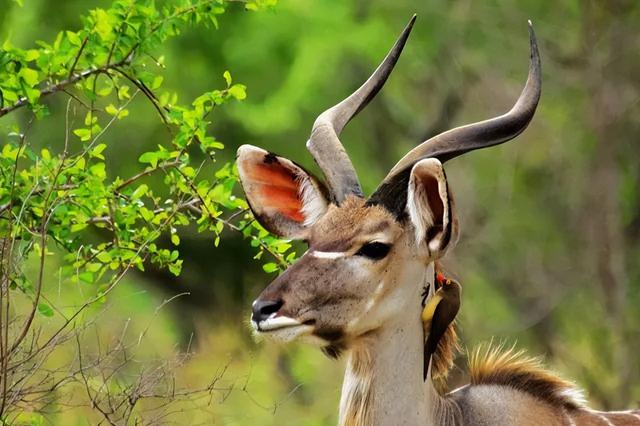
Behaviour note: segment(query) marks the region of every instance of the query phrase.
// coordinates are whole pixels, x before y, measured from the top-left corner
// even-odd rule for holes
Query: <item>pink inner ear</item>
[[[268,163],[250,163],[245,165],[245,179],[251,183],[253,196],[255,197],[255,201],[261,205],[263,210],[267,210],[272,209],[289,219],[299,223],[303,222],[305,219],[302,213],[302,203],[299,193],[298,181],[296,175],[291,171],[275,160],[274,162]]]

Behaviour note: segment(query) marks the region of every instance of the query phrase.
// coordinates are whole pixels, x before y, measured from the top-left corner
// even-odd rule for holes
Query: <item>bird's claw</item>
[[[426,284],[428,285],[424,286],[421,294],[421,305],[423,308],[426,304],[426,300],[429,294],[430,286],[430,284]]]

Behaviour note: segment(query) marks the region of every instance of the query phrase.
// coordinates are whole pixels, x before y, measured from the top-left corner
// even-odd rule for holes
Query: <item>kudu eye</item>
[[[378,242],[371,242],[363,245],[358,251],[355,255],[363,256],[369,258],[373,260],[379,260],[387,256],[391,248],[389,244]]]

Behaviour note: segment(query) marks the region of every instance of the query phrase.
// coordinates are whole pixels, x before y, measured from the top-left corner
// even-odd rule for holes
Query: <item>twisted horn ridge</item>
[[[355,170],[338,137],[346,124],[356,115],[373,99],[384,84],[392,71],[399,57],[411,31],[416,18],[415,14],[411,19],[394,45],[383,61],[365,83],[352,94],[341,102],[320,114],[314,123],[310,138],[307,143],[307,148],[322,171],[324,175],[334,201],[339,205],[349,193],[361,197],[363,193]]]
[[[541,94],[541,66],[537,44],[531,21],[529,21],[530,55],[530,64],[527,82],[519,98],[509,112],[498,117],[452,129],[431,138],[419,145],[408,153],[395,165],[369,200],[368,204],[379,204],[384,206],[398,217],[404,216],[407,197],[407,187],[412,167],[419,161],[426,158],[436,158],[443,163],[467,152],[503,143],[514,138],[524,131],[533,117]]]

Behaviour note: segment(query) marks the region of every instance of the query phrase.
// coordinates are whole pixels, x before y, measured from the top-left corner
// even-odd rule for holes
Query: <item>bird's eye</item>
[[[391,248],[389,244],[378,242],[369,242],[371,243],[364,244],[355,255],[363,256],[369,258],[373,260],[379,260],[387,256]]]

